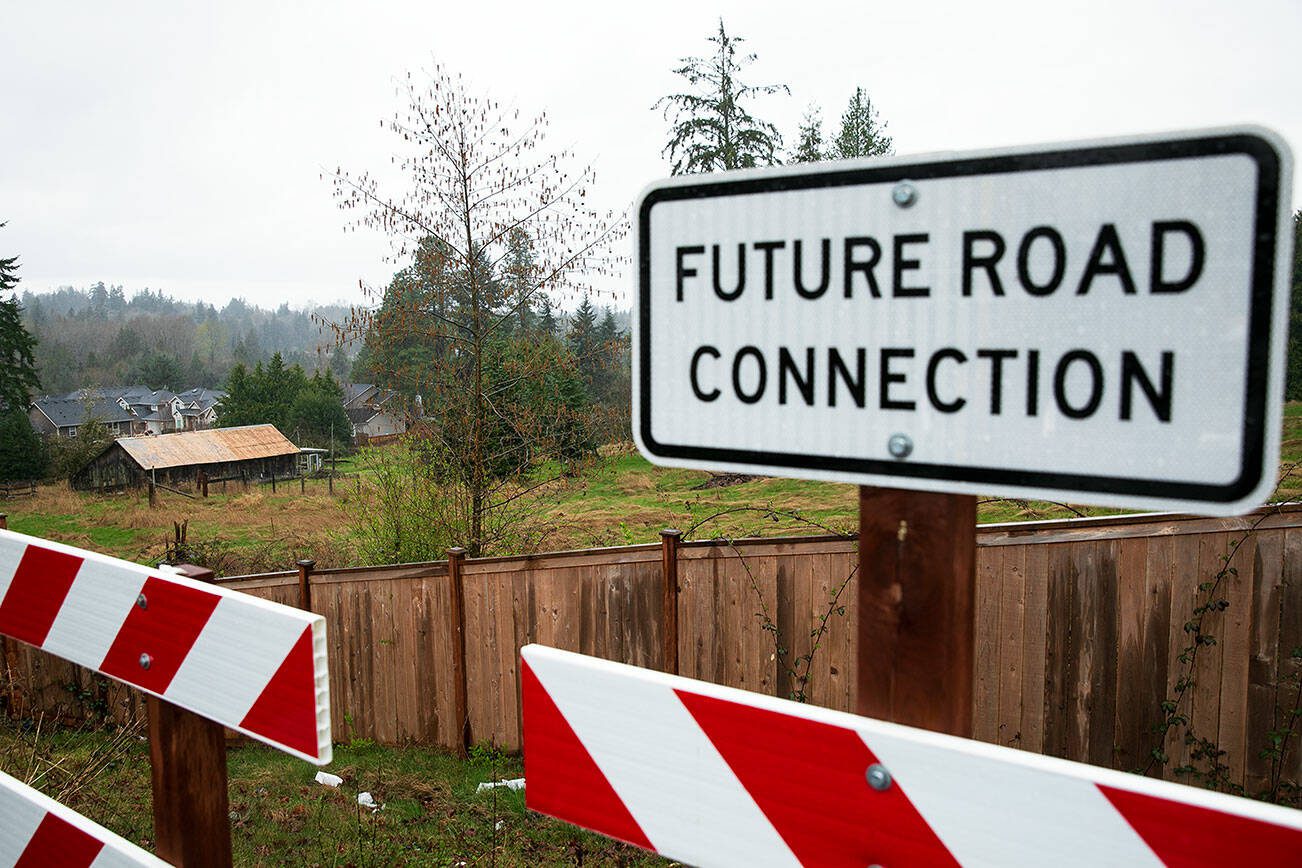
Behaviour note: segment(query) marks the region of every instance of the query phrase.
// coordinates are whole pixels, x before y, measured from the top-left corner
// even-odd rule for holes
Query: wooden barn
[[[169,434],[118,438],[71,478],[73,489],[88,490],[141,486],[150,481],[170,486],[193,483],[201,470],[210,480],[229,479],[253,479],[294,476],[300,450],[272,425],[260,425],[181,432]]]

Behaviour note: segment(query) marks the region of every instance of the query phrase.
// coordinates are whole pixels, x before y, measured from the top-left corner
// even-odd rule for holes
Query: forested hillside
[[[25,291],[21,297],[25,325],[38,341],[35,352],[42,393],[61,393],[88,386],[134,383],[155,387],[222,386],[236,362],[251,366],[279,352],[287,365],[298,364],[310,372],[329,367],[338,378],[348,377],[352,353],[336,348],[333,336],[322,330],[321,320],[336,321],[348,315],[346,307],[324,306],[309,310],[295,310],[284,304],[274,311],[258,308],[237,297],[219,308],[205,302],[186,303],[147,288],[129,295],[122,287],[98,283],[87,289],[64,288],[43,295]]]

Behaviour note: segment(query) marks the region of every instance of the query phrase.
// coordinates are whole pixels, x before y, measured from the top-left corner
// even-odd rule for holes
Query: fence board
[[[1044,720],[1046,689],[1046,634],[1048,626],[1048,553],[1051,547],[1046,545],[1036,545],[1025,548],[1026,606],[1023,633],[1023,697],[1018,746],[1037,753],[1044,750]]]
[[[1025,615],[1026,601],[1026,547],[1005,547],[1002,551],[1002,580],[1000,584],[999,617],[999,690],[997,744],[1016,747],[1020,740],[1022,705]]]
[[[1272,530],[1260,534],[1254,554],[1252,615],[1249,638],[1248,684],[1245,729],[1248,733],[1258,734],[1267,733],[1275,727],[1280,619],[1282,592],[1285,531]],[[1271,779],[1271,763],[1268,757],[1261,756],[1260,746],[1249,742],[1244,761],[1244,787],[1250,794],[1269,789]]]
[[[1297,697],[1287,679],[1299,669],[1288,653],[1302,644],[1302,508],[1291,507],[1234,519],[1150,516],[983,527],[979,533],[974,721],[979,738],[1034,751],[1168,777],[1190,760],[1182,725],[1162,734],[1162,699],[1175,698],[1176,680],[1189,673],[1195,682],[1178,711],[1191,717],[1194,732],[1225,751],[1229,780],[1254,793],[1302,773],[1302,754],[1295,739],[1279,764],[1257,754]],[[857,594],[855,541],[843,538],[684,542],[679,550],[678,649],[680,671],[687,676],[783,696],[803,690],[810,702],[844,711],[855,708],[855,631],[850,616]],[[530,640],[656,669],[664,663],[660,545],[467,561],[464,570],[468,713],[473,741],[512,750],[520,745],[518,647]],[[318,571],[312,575],[314,608],[329,619],[333,724],[340,737],[458,746],[460,733],[454,706],[451,586],[445,563]],[[86,672],[12,642],[5,657],[13,686],[9,714],[72,721],[92,716],[88,703],[123,723],[140,713],[139,695],[97,683]],[[1226,553],[1246,535],[1220,588],[1229,608],[1205,619],[1218,644],[1201,647],[1192,671],[1178,657],[1194,638],[1183,629],[1203,597],[1197,585],[1214,578]],[[295,572],[228,579],[227,585],[279,602],[297,603]],[[1168,763],[1150,763],[1155,746],[1166,750]]]
[[[974,660],[974,674],[973,693],[975,707],[973,719],[973,738],[984,741],[998,743],[1000,626],[1000,575],[1003,565],[1003,551],[1000,547],[979,550],[976,566],[976,581],[974,605],[976,644]]]

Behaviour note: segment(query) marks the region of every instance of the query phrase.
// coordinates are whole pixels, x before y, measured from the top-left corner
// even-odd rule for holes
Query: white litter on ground
[[[502,780],[491,782],[485,782],[478,784],[476,792],[480,792],[503,787],[515,791],[523,790],[525,787],[525,778],[512,779]]]
[[[321,771],[315,775],[315,781],[320,784],[331,787],[337,787],[341,785],[343,781],[341,777]]]

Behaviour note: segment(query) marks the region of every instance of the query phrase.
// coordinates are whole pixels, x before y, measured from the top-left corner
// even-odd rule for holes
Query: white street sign
[[[1265,500],[1276,482],[1291,255],[1291,153],[1269,130],[1246,128],[957,155],[858,161],[675,178],[650,186],[637,207],[638,298],[634,334],[634,434],[644,454],[656,464],[784,475],[945,492],[991,493],[1218,514],[1238,514]]]

